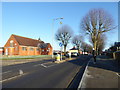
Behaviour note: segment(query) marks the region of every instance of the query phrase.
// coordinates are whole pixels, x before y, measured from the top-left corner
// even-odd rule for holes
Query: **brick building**
[[[51,47],[50,43],[44,43],[44,42],[40,40],[34,39],[29,38],[16,35],[12,34],[5,45],[4,46],[4,55],[52,55],[52,45]]]

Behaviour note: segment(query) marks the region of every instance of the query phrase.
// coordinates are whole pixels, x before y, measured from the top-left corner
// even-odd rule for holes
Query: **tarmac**
[[[120,90],[120,75],[117,73],[120,73],[120,65],[118,65],[118,63],[114,60],[111,58],[106,57],[108,56],[99,56],[98,55],[96,64],[93,63],[93,58],[89,61],[88,65],[84,73],[86,73],[83,76],[81,83],[79,86],[81,90],[90,89],[92,88],[97,89],[101,88],[105,89],[103,88],[113,89]]]
[[[41,58],[29,59],[25,59],[13,60],[15,59],[11,60],[0,60],[0,66],[5,66],[12,65],[25,63],[38,61],[43,60],[51,59],[51,57],[47,57],[45,58]]]

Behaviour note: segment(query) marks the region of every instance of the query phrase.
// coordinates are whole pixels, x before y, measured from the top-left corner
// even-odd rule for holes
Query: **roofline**
[[[36,39],[30,38],[17,35],[13,34],[10,36],[18,36],[24,38],[36,40],[39,41]],[[43,40],[43,42],[44,42],[44,41]]]
[[[35,47],[35,46],[25,46],[25,45],[18,45],[23,47]],[[37,46],[36,47],[37,47]]]

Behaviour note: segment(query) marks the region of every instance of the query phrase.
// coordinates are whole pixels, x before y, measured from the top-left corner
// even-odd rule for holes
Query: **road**
[[[74,79],[74,78],[78,72],[80,72],[81,67],[86,63],[87,63],[90,58],[90,56],[80,56],[80,57],[75,59],[75,60],[68,61],[63,63],[53,63],[52,60],[46,60],[31,62],[22,64],[6,66],[2,67],[2,81],[0,81],[2,84],[2,88],[67,88],[69,85]]]

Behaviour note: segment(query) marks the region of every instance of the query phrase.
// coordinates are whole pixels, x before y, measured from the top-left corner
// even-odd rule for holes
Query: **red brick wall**
[[[50,44],[48,44],[48,48],[50,48],[49,51],[48,55],[52,55],[52,49],[53,49]]]
[[[6,44],[4,46],[4,55],[6,53],[6,49],[8,49],[8,55],[18,55],[19,53],[19,44],[18,43],[12,35],[8,40]],[[10,41],[13,40],[13,47],[10,47]]]
[[[39,50],[38,52],[37,47],[32,47],[33,49],[33,51],[30,50],[31,47],[29,46],[25,46],[19,45],[17,41],[15,40],[14,36],[11,35],[11,36],[8,40],[6,44],[4,46],[4,55],[6,52],[6,48],[8,51],[8,55],[52,55],[52,48],[50,44],[48,44],[48,47],[44,49],[39,49]],[[13,40],[13,47],[10,47],[10,41]],[[26,50],[22,50],[22,47],[26,47]],[[43,50],[45,51],[42,51]]]
[[[24,46],[19,46],[19,55],[41,55],[41,54],[40,50],[37,50],[37,47]],[[21,49],[23,48],[21,47],[26,47],[26,50],[25,51]],[[33,48],[33,51],[29,49],[32,48]]]
[[[48,47],[44,49],[41,49],[41,55],[52,55],[52,48],[50,44],[48,44]],[[44,51],[43,52],[43,50],[44,50]]]
[[[19,46],[19,55],[28,55],[27,48],[26,46],[26,50],[22,50],[22,47],[25,47],[23,46]]]
[[[41,55],[40,48],[39,50],[36,46],[34,49],[35,49],[35,55]],[[37,49],[38,49],[38,50],[37,51]]]

